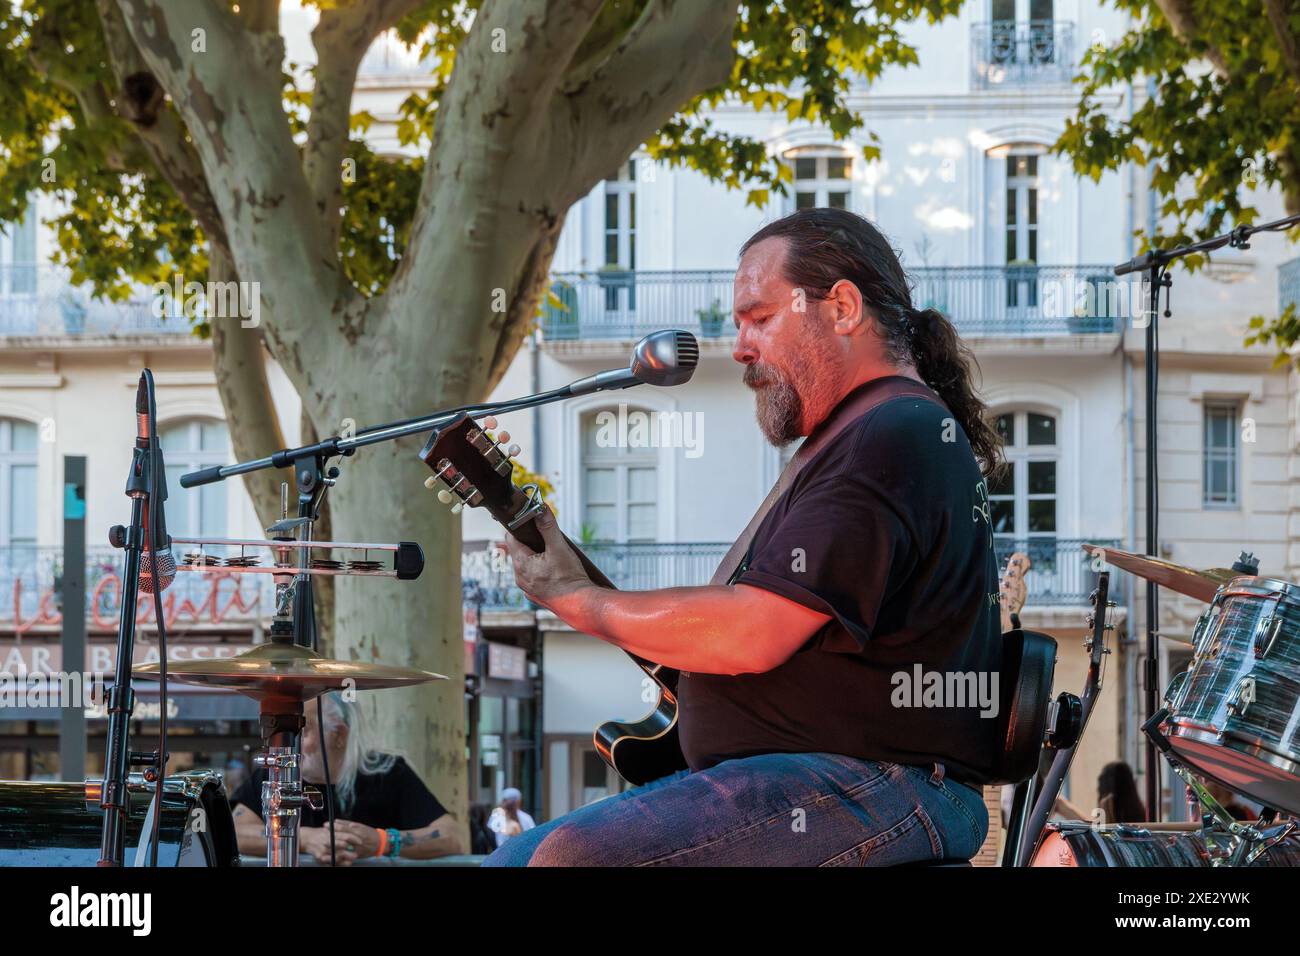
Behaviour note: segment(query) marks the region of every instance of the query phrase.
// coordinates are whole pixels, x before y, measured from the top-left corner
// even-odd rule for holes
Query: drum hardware
[[[1115,628],[1110,616],[1117,603],[1109,600],[1109,571],[1102,571],[1098,577],[1098,584],[1090,596],[1091,610],[1087,619],[1091,630],[1084,642],[1089,654],[1089,664],[1082,697],[1063,693],[1050,706],[1048,741],[1056,750],[1049,770],[1036,792],[1037,777],[1019,786],[1012,819],[1002,864],[1013,866],[1032,865],[1036,848],[1045,834],[1047,822],[1070,768],[1077,743],[1086,727],[1102,683],[1104,656],[1110,652],[1106,645],[1106,634]],[[1064,719],[1061,733],[1055,734],[1051,718]],[[1024,807],[1031,799],[1033,808],[1026,814]]]
[[[1274,597],[1274,607],[1266,617],[1262,618],[1256,632],[1253,650],[1257,659],[1267,657],[1274,645],[1281,631],[1283,620],[1278,613],[1278,609],[1283,599],[1283,595],[1279,593]]]
[[[1297,822],[1289,819],[1274,825],[1274,811],[1268,810],[1258,825],[1238,821],[1224,808],[1203,783],[1171,749],[1159,729],[1159,723],[1148,722],[1143,728],[1156,742],[1173,771],[1186,785],[1189,803],[1202,819],[1201,832],[1209,850],[1216,854],[1211,866],[1249,866],[1297,832]]]

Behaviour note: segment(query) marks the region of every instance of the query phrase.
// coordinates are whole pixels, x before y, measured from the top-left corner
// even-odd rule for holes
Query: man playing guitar
[[[905,275],[887,241],[868,221],[843,210],[810,208],[767,225],[745,244],[735,279],[735,358],[756,398],[759,427],[777,447],[808,437],[710,585],[628,593],[593,584],[548,511],[538,518],[544,553],[507,538],[519,587],[570,625],[641,657],[679,670],[680,740],[689,769],[590,805],[515,837],[488,859],[488,865],[886,865],[974,855],[989,825],[979,786],[990,776],[996,745],[997,676],[1001,661],[999,584],[985,477],[998,465],[1001,444],[971,383],[973,361],[942,314],[913,308]]]

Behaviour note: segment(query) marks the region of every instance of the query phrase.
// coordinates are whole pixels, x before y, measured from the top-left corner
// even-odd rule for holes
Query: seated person
[[[426,859],[464,852],[458,824],[402,758],[373,748],[368,740],[360,707],[335,692],[324,696],[323,705],[335,817],[335,857],[339,865],[348,865],[358,859],[382,855]],[[266,846],[261,797],[266,770],[258,767],[232,794],[231,803],[240,853],[264,857]],[[299,835],[300,852],[328,865],[330,857],[327,805],[318,811],[304,805],[301,811]],[[306,703],[306,725],[302,737],[302,781],[325,791],[322,759],[315,701]]]

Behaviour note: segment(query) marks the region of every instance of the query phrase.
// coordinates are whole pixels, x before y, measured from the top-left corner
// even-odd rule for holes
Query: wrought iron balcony
[[[706,584],[729,547],[727,543],[597,543],[582,546],[586,554],[622,590],[642,590]],[[1086,604],[1098,577],[1094,559],[1081,548],[1084,542],[1118,548],[1118,539],[1068,539],[1049,537],[1015,538],[998,535],[995,544],[1001,566],[1018,550],[1030,555],[1033,566],[1026,578],[1030,606],[1076,606]],[[487,557],[491,550],[486,542],[468,543],[463,575],[467,604],[474,603],[476,594],[480,595],[484,610],[524,610],[530,606],[526,597],[514,585],[513,574],[506,559]]]
[[[1025,575],[1028,594],[1027,606],[1075,606],[1087,604],[1100,570],[1093,556],[1084,551],[1082,545],[1086,543],[1118,548],[1122,543],[1117,539],[1065,539],[1047,535],[1022,538],[1000,535],[995,537],[995,547],[1001,568],[1014,552],[1025,552],[1031,559],[1031,570]],[[1112,595],[1117,594],[1124,583],[1112,583]]]
[[[71,284],[65,271],[56,266],[42,263],[0,264],[0,337],[19,336],[64,337],[163,334],[190,335],[190,322],[183,317],[154,315],[153,303],[143,296],[118,303],[93,299],[88,290]]]
[[[1056,20],[1013,21],[1002,20],[972,24],[973,85],[977,89],[1019,89],[1049,85],[1068,85],[1074,71],[1074,23]]]
[[[926,267],[912,269],[913,301],[918,308],[935,307],[950,318],[964,337],[1030,337],[1109,333],[1118,331],[1129,316],[1144,307],[1139,292],[1104,265],[1033,265]],[[656,329],[675,327],[692,331],[703,339],[731,337],[735,333],[731,315],[733,273],[728,271],[605,271],[590,273],[553,273],[550,295],[542,308],[541,329],[549,342],[636,338]]]

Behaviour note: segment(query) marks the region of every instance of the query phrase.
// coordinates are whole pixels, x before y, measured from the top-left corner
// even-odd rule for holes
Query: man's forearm
[[[641,592],[615,590],[593,586],[580,588],[552,601],[552,610],[572,627],[612,643],[633,654],[674,669],[700,673],[731,674],[762,671],[775,664],[765,659],[754,621],[746,621],[745,601],[735,588],[713,586],[676,588]]]

